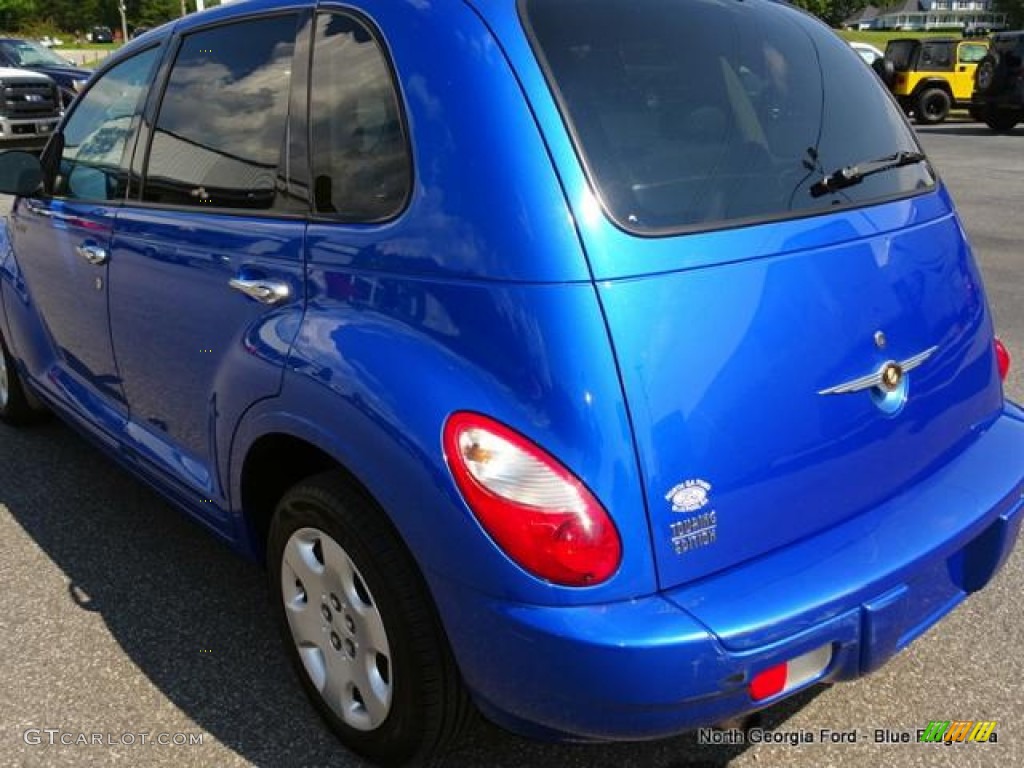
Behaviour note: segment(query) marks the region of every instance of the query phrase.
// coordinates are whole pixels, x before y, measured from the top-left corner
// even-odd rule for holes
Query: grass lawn
[[[838,35],[848,41],[868,43],[884,51],[889,40],[896,38],[918,38],[953,37],[958,38],[962,36],[959,30],[952,29],[943,31],[930,31],[922,32],[895,30],[835,30]],[[980,40],[985,38],[974,38]]]

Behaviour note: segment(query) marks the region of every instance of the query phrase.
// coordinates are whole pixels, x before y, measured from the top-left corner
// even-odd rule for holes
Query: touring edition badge
[[[665,496],[665,500],[671,502],[673,512],[686,514],[699,513],[670,523],[670,540],[676,554],[679,555],[714,544],[717,539],[717,515],[714,509],[704,511],[710,502],[711,484],[698,478],[684,481],[674,486]]]

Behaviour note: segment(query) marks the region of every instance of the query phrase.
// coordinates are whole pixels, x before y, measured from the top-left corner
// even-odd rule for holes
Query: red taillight
[[[621,559],[621,544],[616,528],[605,510],[579,479],[560,463],[535,444],[511,429],[487,417],[475,413],[461,412],[451,415],[443,429],[443,446],[445,457],[464,499],[485,530],[508,556],[527,571],[541,578],[566,586],[589,586],[605,581],[617,570]]]
[[[995,353],[997,361],[998,370],[1001,380],[1005,381],[1008,375],[1011,363],[1011,359],[1008,350],[1000,339],[997,336],[994,340]]]

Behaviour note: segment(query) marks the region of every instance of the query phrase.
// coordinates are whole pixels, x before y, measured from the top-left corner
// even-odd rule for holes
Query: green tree
[[[833,27],[839,27],[843,21],[868,4],[868,0],[794,0],[794,4],[804,9],[818,17]],[[1018,2],[1024,2],[1024,0],[1014,0]]]
[[[995,0],[994,6],[996,10],[1007,14],[1009,28],[1014,29],[1024,28],[1024,0]]]
[[[36,0],[0,0],[0,28],[7,29],[17,29],[25,23],[32,20],[36,12]]]
[[[0,27],[7,29],[16,29],[30,23],[48,23],[68,33],[80,32],[84,34],[94,25],[105,25],[117,30],[121,27],[120,0],[0,0]],[[181,0],[125,0],[127,22],[130,28],[141,26],[152,27],[179,17],[181,13]],[[186,11],[190,13],[196,10],[195,0],[186,0]],[[212,7],[220,4],[220,0],[206,0],[205,7]]]
[[[845,20],[849,18],[858,11],[870,4],[868,0],[830,0],[830,13],[826,20],[832,27],[839,27]],[[878,6],[887,4],[882,0],[876,0],[875,5]]]

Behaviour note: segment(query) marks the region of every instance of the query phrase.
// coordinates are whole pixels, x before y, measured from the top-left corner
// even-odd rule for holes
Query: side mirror
[[[28,152],[13,150],[0,153],[0,193],[22,196],[31,195],[40,189],[43,177],[42,167],[38,158],[34,155]]]

